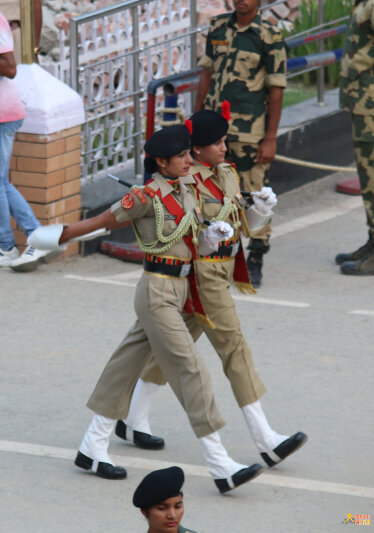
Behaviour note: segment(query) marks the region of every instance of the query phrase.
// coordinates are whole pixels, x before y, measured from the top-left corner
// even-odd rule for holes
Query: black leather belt
[[[189,273],[191,266],[191,262],[177,259],[167,258],[162,257],[158,256],[151,256],[147,253],[144,263],[144,270],[151,274],[157,274],[170,277],[185,278]]]
[[[235,257],[239,249],[240,243],[239,241],[222,241],[219,245],[218,251],[215,251],[211,254],[207,256],[201,256],[200,259],[207,259],[211,260],[218,259],[224,259],[228,258]]]

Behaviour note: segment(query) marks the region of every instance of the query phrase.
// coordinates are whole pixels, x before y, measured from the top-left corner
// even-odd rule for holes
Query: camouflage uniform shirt
[[[374,115],[374,0],[363,0],[354,7],[348,25],[344,50],[341,66],[340,93],[340,103],[342,108],[348,110],[356,115]]]
[[[220,15],[212,19],[207,39],[206,52],[199,62],[199,66],[203,67],[212,73],[212,83],[205,101],[205,108],[220,111],[221,102],[228,100],[231,106],[231,119],[229,124],[228,141],[238,140],[242,142],[257,143],[263,139],[266,131],[266,121],[269,86],[286,87],[286,51],[281,32],[278,28],[262,18],[259,11],[251,23],[245,27],[239,27],[236,22],[235,12],[226,14]]]

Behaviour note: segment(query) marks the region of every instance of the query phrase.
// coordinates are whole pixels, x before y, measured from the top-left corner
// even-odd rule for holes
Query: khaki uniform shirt
[[[340,96],[340,103],[342,108],[348,110],[357,115],[374,115],[374,0],[363,0],[354,7],[349,21],[347,30],[343,57],[341,63]]]
[[[157,240],[155,220],[155,215],[152,196],[144,193],[142,187],[133,187],[130,192],[121,200],[112,205],[111,211],[118,222],[130,221],[136,225],[142,241],[146,244],[155,243],[154,247],[159,247],[164,244]],[[155,173],[153,181],[147,186],[154,191],[160,190],[163,198],[172,192],[174,197],[183,208],[184,212],[189,211],[194,212],[197,202],[194,192],[194,188],[189,185],[195,184],[194,177],[188,176],[179,178],[180,188],[180,193],[175,192],[173,188],[161,175]],[[172,256],[187,260],[191,259],[191,252],[182,238],[178,242],[165,252],[165,255]],[[177,228],[177,223],[167,210],[163,204],[164,220],[163,234],[167,236],[174,232]]]
[[[211,22],[206,45],[206,52],[199,62],[199,66],[206,68],[212,75],[212,83],[205,101],[205,108],[220,111],[221,104],[225,100],[230,102],[232,118],[229,123],[228,140],[233,141],[256,143],[263,139],[266,131],[268,95],[270,86],[286,87],[286,50],[281,31],[263,18],[259,11],[249,26],[240,27],[236,24],[235,12],[216,16]]]
[[[216,175],[211,169],[194,159],[194,164],[190,169],[191,174],[195,175],[199,173],[202,179],[202,184],[199,180],[197,185],[200,193],[200,197],[201,207],[204,218],[211,220],[218,215],[222,206],[220,201],[216,199],[212,192],[203,184],[209,178],[222,191],[223,195],[231,199],[241,211],[241,218],[242,225],[240,229],[246,236],[249,236],[245,219],[243,215],[241,204],[239,203],[238,196],[240,193],[240,179],[235,169],[231,163],[225,162],[218,165]],[[235,232],[235,237],[239,236],[238,228]]]

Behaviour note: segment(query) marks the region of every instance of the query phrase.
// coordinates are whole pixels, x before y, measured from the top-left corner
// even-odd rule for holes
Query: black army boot
[[[347,261],[342,264],[340,268],[341,273],[348,275],[364,276],[367,275],[374,275],[374,243],[371,247],[371,250],[368,251],[364,257],[355,261]]]
[[[257,250],[250,252],[247,259],[247,268],[249,276],[250,281],[253,287],[256,288],[260,287],[262,278],[263,253]]]
[[[374,239],[371,235],[368,240],[365,244],[355,251],[351,253],[343,253],[336,255],[335,260],[336,264],[341,265],[346,262],[351,262],[360,260],[364,258],[370,250],[372,250],[374,246]]]

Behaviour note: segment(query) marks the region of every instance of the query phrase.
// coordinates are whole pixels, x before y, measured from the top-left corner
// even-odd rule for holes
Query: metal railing
[[[196,36],[206,31],[208,26],[196,26],[196,0],[130,0],[122,3],[71,19],[70,24],[70,76],[63,72],[69,62],[66,56],[59,73],[83,98],[86,114],[86,121],[82,129],[82,179],[95,178],[120,170],[128,165],[130,160],[134,163],[136,176],[141,180],[142,168],[142,146],[146,127],[145,120],[147,105],[145,92],[148,84],[153,80],[188,71],[196,65]],[[291,47],[315,41],[323,43],[324,39],[343,32],[345,25],[330,29],[333,25],[345,21],[347,16],[334,21],[322,22],[317,26],[292,37],[286,40]],[[304,61],[303,69],[290,73],[287,77],[294,77],[318,68],[318,54],[314,54]],[[191,110],[191,96],[187,93],[180,98],[180,104],[187,116]],[[286,0],[277,1],[261,6],[262,10],[284,3]],[[320,76],[319,99],[323,101],[323,76]],[[155,110],[163,104],[162,99],[155,96]],[[332,63],[331,51],[325,57],[325,64]]]
[[[132,0],[71,19],[70,24],[70,84],[82,97],[85,105],[86,119],[82,132],[82,178],[97,177],[125,167],[130,159],[134,160],[136,174],[139,179],[142,173],[141,148],[144,133],[145,91],[150,80],[170,74],[187,70],[196,64],[196,34],[201,30],[196,27],[196,0]],[[190,111],[190,98],[186,96],[185,109]]]

